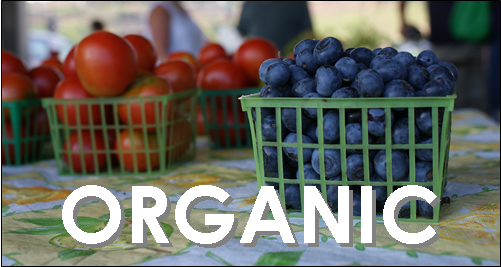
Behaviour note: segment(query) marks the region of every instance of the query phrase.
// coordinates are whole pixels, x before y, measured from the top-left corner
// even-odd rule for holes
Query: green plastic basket
[[[42,102],[38,99],[28,99],[26,100],[7,102],[2,102],[2,117],[1,121],[2,125],[2,165],[8,165],[17,166],[32,163],[41,160],[53,158],[53,154],[50,145],[51,138],[46,114],[42,107]]]
[[[258,92],[262,89],[254,87],[252,88],[215,91],[202,91],[200,100],[204,121],[205,133],[211,140],[210,149],[216,149],[241,148],[252,148],[249,124],[245,115],[238,106],[238,97]]]
[[[322,196],[326,199],[326,185],[332,185],[387,186],[388,197],[393,191],[393,186],[417,185],[426,186],[433,186],[433,192],[441,200],[446,178],[450,143],[451,117],[456,96],[440,97],[384,98],[339,99],[333,98],[260,98],[258,93],[240,97],[242,109],[248,113],[249,121],[253,121],[251,109],[256,108],[256,122],[250,123],[256,171],[259,188],[267,182],[279,183],[279,192],[282,202],[285,203],[284,190],[284,183],[292,183],[299,184],[301,195],[301,205],[303,209],[304,197],[303,193],[305,182],[303,165],[303,148],[318,148],[320,157],[320,180],[307,180],[307,184],[320,184]],[[371,108],[385,109],[386,121],[391,121],[390,109],[395,108],[407,108],[409,121],[414,121],[414,108],[431,108],[433,125],[432,132],[432,144],[416,144],[414,139],[415,123],[409,123],[409,144],[391,144],[391,124],[386,124],[385,131],[385,144],[368,144],[367,111]],[[284,143],[281,137],[281,119],[276,120],[277,142],[262,142],[261,119],[261,108],[275,108],[276,118],[281,118],[281,108],[295,108],[297,119],[297,135],[301,136],[302,132],[301,121],[301,108],[317,108],[318,144],[302,143],[302,139],[298,138],[297,143]],[[278,151],[282,151],[283,147],[298,147],[298,159],[299,179],[284,179],[283,165],[279,164],[278,171],[279,178],[265,177],[263,162],[263,146],[277,147]],[[355,145],[347,145],[345,137],[345,109],[361,109],[362,117],[363,144]],[[433,157],[433,182],[415,183],[415,149],[432,149]],[[340,124],[340,144],[324,144],[323,121],[323,109],[338,109]],[[392,176],[392,160],[391,149],[405,149],[409,151],[409,166],[410,178],[409,182],[393,181]],[[370,182],[369,177],[369,150],[382,150],[386,150],[386,165],[388,176],[386,182]],[[351,181],[347,179],[346,168],[346,149],[362,149],[364,164],[364,181]],[[330,181],[325,179],[324,154],[324,149],[339,149],[341,157],[341,171],[342,181]],[[399,218],[399,221],[422,222],[438,222],[440,205],[435,205],[432,220],[416,215],[416,202],[411,200],[411,213],[410,218]],[[288,215],[292,217],[302,217],[304,211],[287,210]],[[442,107],[444,111],[442,130],[439,133],[439,111]],[[278,162],[283,162],[283,153],[278,153]],[[382,216],[376,216],[377,220],[382,220]],[[361,219],[357,215],[353,219]]]
[[[156,175],[163,175],[168,171],[194,158],[195,154],[196,122],[196,107],[200,91],[195,89],[161,96],[135,97],[103,97],[88,99],[59,99],[47,98],[43,99],[43,106],[48,112],[53,147],[59,174],[76,176],[85,175],[110,176],[139,175],[143,176]],[[68,112],[64,112],[64,119],[60,120],[57,114],[57,107],[65,110],[71,105],[81,107],[75,109],[76,117],[76,125],[71,125],[62,122],[68,121]],[[102,119],[106,118],[106,123],[94,124],[93,119],[86,125],[81,123],[80,112],[86,112],[91,119],[93,112],[97,112]],[[121,120],[118,111],[122,107],[129,121],[134,114],[141,119],[139,124],[128,124]],[[131,136],[136,134],[138,139],[131,139],[131,150],[125,150],[125,145],[114,146],[115,143],[122,144],[122,134]],[[76,141],[76,152],[64,147],[71,134]],[[146,113],[148,109],[153,112],[154,121],[146,122]],[[104,148],[98,149],[98,134],[103,137]],[[90,147],[84,153],[84,136],[87,136]],[[139,105],[139,109],[131,109],[131,104]],[[143,144],[143,149],[135,148],[138,144]],[[154,146],[155,141],[159,147]]]

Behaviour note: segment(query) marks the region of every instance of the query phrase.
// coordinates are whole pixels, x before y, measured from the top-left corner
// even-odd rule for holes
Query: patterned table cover
[[[320,247],[309,247],[303,243],[303,218],[289,219],[300,247],[288,248],[279,235],[261,236],[254,248],[244,247],[240,240],[258,191],[252,150],[209,151],[207,139],[197,139],[197,154],[196,159],[161,177],[70,177],[57,175],[54,159],[20,167],[2,167],[2,265],[348,265],[500,265],[500,126],[476,110],[458,110],[453,113],[453,121],[448,180],[444,195],[450,197],[451,203],[442,205],[439,223],[430,225],[440,234],[440,239],[430,246],[419,249],[412,249],[402,245],[389,235],[383,224],[376,224],[376,247],[366,247],[360,241],[360,222],[354,221],[354,247],[342,248],[337,244],[324,222],[320,220]],[[125,209],[126,223],[121,236],[111,245],[98,249],[91,249],[78,244],[65,230],[61,219],[62,206],[66,198],[73,190],[88,184],[103,186],[114,194]],[[191,186],[209,184],[222,188],[233,197],[233,201],[227,208],[215,201],[206,200],[196,205],[191,215],[191,224],[197,230],[205,232],[215,231],[204,225],[205,214],[233,214],[238,220],[238,226],[233,238],[219,248],[203,248],[193,244],[179,232],[174,219],[175,206],[180,196]],[[169,196],[172,208],[169,216],[161,223],[173,247],[161,247],[151,235],[146,239],[149,245],[145,248],[136,248],[131,242],[131,189],[133,185],[141,186],[150,185],[160,188]],[[107,224],[109,211],[103,201],[93,201],[83,205],[78,214],[79,225],[88,231],[101,229]],[[401,228],[409,232],[420,232],[429,224],[418,223],[400,223]],[[155,205],[151,201],[147,207]]]

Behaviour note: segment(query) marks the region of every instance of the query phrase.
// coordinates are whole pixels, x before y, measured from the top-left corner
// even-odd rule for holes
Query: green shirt
[[[277,45],[280,50],[283,50],[287,43],[304,31],[312,28],[310,17],[306,1],[247,1],[244,2],[240,19],[238,29],[243,36],[253,37],[258,36],[271,40]],[[293,51],[285,51],[287,53]]]

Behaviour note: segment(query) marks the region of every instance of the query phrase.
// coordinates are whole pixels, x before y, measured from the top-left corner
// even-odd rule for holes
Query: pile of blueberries
[[[259,70],[259,77],[265,84],[260,93],[260,97],[340,98],[399,97],[439,97],[452,95],[458,78],[457,68],[451,63],[438,60],[437,56],[430,50],[423,51],[416,57],[405,51],[398,51],[391,47],[371,49],[363,47],[343,49],[341,42],[332,36],[320,40],[306,39],[296,44],[293,52],[294,58],[275,58],[264,61]],[[341,138],[346,138],[346,144],[362,144],[362,115],[360,109],[345,109],[345,136],[340,136],[340,126],[339,111],[335,109],[324,109],[322,114],[318,114],[316,109],[303,108],[301,114],[302,143],[318,143],[317,116],[323,116],[324,144],[339,144]],[[265,178],[278,178],[278,165],[282,164],[284,179],[299,179],[298,156],[298,149],[294,147],[283,147],[283,163],[278,163],[277,147],[263,146]],[[409,144],[408,113],[407,108],[391,108],[391,139],[393,144]],[[417,144],[432,144],[432,108],[415,108],[415,139]],[[385,109],[368,109],[367,116],[368,120],[369,144],[385,144]],[[415,149],[415,168],[416,182],[433,182],[432,149]],[[346,173],[348,181],[364,181],[363,150],[346,149]],[[383,182],[387,181],[386,166],[386,150],[374,150],[369,150],[369,164],[370,182]],[[297,143],[296,108],[281,108],[281,138],[284,143]],[[409,152],[405,149],[392,149],[392,173],[393,181],[409,181]],[[325,180],[341,181],[341,152],[336,149],[324,149]],[[320,180],[319,149],[302,148],[303,160],[304,178],[310,180]],[[275,108],[261,108],[261,119],[262,141],[277,142]],[[287,209],[301,210],[300,184],[285,184],[284,189]],[[338,210],[338,185],[326,185],[327,203],[333,212]],[[360,186],[349,186],[353,193],[353,216],[360,216],[361,199]],[[387,197],[387,186],[376,186],[376,206],[378,211],[382,210]],[[433,218],[433,207],[424,201],[417,201],[417,212],[426,218]],[[399,213],[399,218],[410,218],[410,202],[404,205]],[[443,120],[443,108],[439,108],[439,127]],[[255,122],[257,112],[253,109],[252,114]],[[278,189],[278,183],[267,183],[274,186]],[[317,186],[320,191],[320,184],[305,184]],[[394,185],[393,191],[399,187]]]

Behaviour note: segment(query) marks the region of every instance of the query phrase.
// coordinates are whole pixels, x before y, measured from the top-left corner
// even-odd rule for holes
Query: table
[[[354,220],[354,246],[349,248],[341,248],[332,237],[324,222],[320,220],[320,247],[309,247],[303,243],[303,218],[289,219],[300,246],[288,248],[279,235],[261,236],[254,248],[244,247],[240,240],[258,191],[252,150],[209,151],[207,139],[197,139],[197,154],[196,159],[161,177],[84,177],[76,178],[57,175],[53,159],[21,167],[2,167],[2,265],[9,265],[500,265],[500,126],[476,110],[456,110],[453,115],[452,141],[450,155],[448,182],[444,195],[450,197],[450,203],[442,206],[439,223],[430,225],[440,234],[440,240],[427,247],[415,250],[402,245],[390,236],[383,224],[376,224],[376,247],[367,247],[360,242],[360,224]],[[126,226],[120,237],[111,245],[98,249],[91,249],[78,244],[66,231],[62,223],[62,205],[71,191],[88,184],[100,185],[111,191],[122,204],[126,215]],[[205,214],[233,214],[238,220],[238,227],[232,239],[219,248],[203,248],[193,244],[181,234],[175,223],[174,214],[177,201],[188,188],[203,184],[210,184],[222,188],[234,198],[233,202],[226,207],[215,201],[204,201],[196,205],[191,215],[191,224],[197,230],[206,232],[213,231],[204,225]],[[160,188],[169,196],[172,207],[170,215],[161,223],[173,247],[161,247],[152,236],[147,238],[148,247],[138,248],[131,244],[131,189],[133,185],[141,186],[150,185]],[[92,201],[82,206],[78,214],[82,228],[96,231],[106,225],[109,211],[103,201]],[[404,231],[415,232],[423,230],[429,224],[401,222],[400,226]],[[152,207],[155,203],[149,202],[147,207]]]

